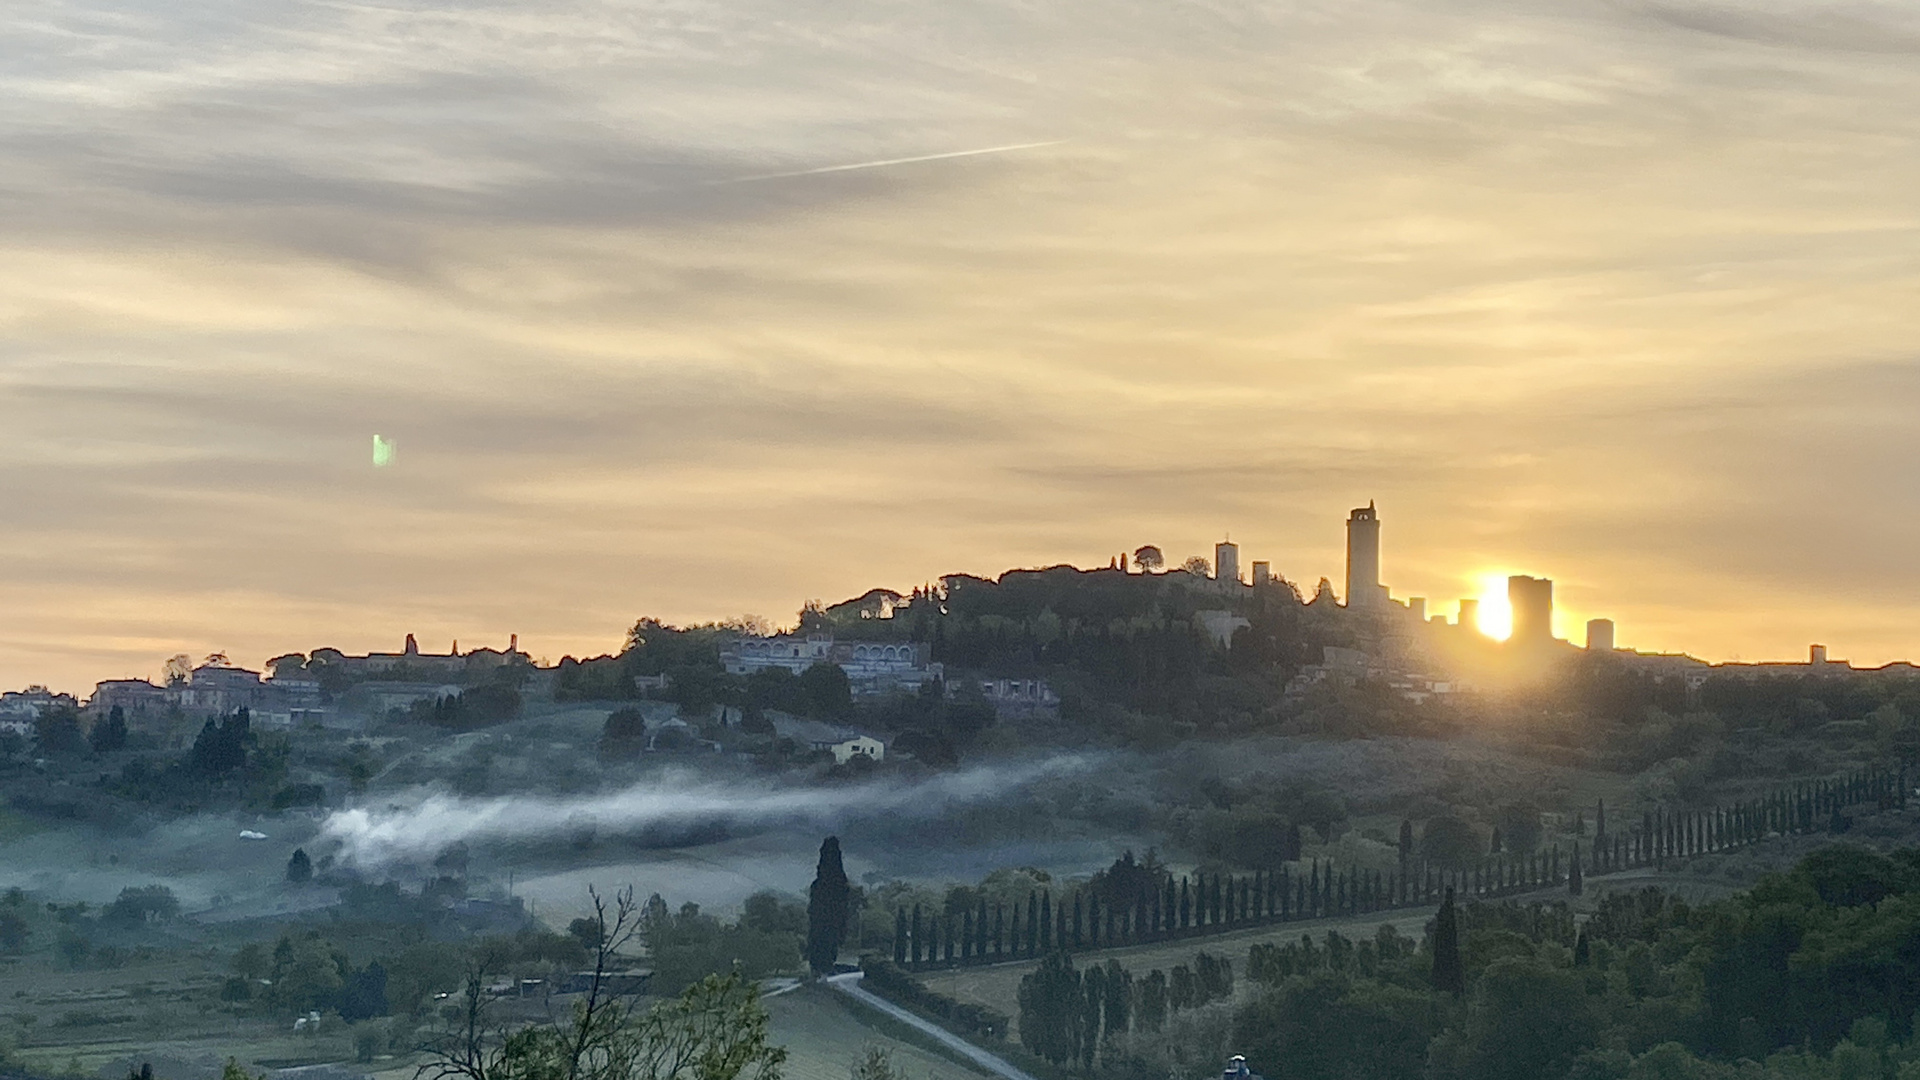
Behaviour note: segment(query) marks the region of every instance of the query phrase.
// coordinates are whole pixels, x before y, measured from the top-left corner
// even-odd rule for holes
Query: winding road
[[[828,976],[825,981],[836,991],[845,994],[864,1005],[910,1026],[923,1033],[987,1071],[1006,1080],[1037,1080],[1032,1075],[929,1021],[864,989],[859,984],[864,975],[859,972]]]

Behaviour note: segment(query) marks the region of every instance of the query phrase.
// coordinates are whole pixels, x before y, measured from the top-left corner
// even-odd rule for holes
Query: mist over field
[[[317,840],[339,845],[341,862],[375,872],[389,862],[429,857],[455,843],[509,842],[639,832],[660,828],[810,826],[830,831],[848,819],[881,816],[918,820],[938,816],[960,806],[993,798],[1038,781],[1087,773],[1101,764],[1102,755],[1066,753],[1031,763],[982,766],[916,779],[881,779],[822,788],[717,779],[679,770],[612,792],[557,798],[526,794],[474,799],[437,792],[422,793],[412,804],[392,803],[381,809],[358,808],[335,811],[322,823]]]

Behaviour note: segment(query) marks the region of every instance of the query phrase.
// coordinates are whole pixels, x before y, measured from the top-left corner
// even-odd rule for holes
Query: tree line
[[[1056,896],[1048,889],[1030,891],[1025,904],[979,901],[958,911],[901,907],[894,910],[893,963],[914,970],[1044,957],[1057,950],[1082,951],[1225,932],[1258,925],[1431,905],[1450,892],[1473,898],[1490,898],[1563,886],[1578,895],[1587,878],[1750,845],[1773,835],[1847,831],[1854,807],[1905,808],[1909,790],[1905,765],[1895,770],[1862,770],[1837,778],[1795,784],[1759,798],[1701,810],[1647,810],[1636,828],[1610,832],[1604,800],[1596,805],[1596,832],[1589,847],[1491,855],[1470,868],[1439,868],[1414,859],[1410,822],[1402,825],[1399,869],[1380,871],[1312,860],[1305,872],[1285,866],[1270,872],[1171,875],[1162,870],[1129,876],[1123,889],[1087,887]]]

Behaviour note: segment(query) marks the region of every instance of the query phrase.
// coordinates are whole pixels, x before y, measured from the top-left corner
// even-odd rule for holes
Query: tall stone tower
[[[1215,580],[1222,584],[1240,584],[1240,576],[1237,545],[1227,539],[1215,545]]]
[[[1349,608],[1365,608],[1374,606],[1379,599],[1380,589],[1379,532],[1380,524],[1374,504],[1371,499],[1367,507],[1352,509],[1347,525],[1347,554],[1346,603]]]
[[[1510,643],[1537,644],[1553,640],[1552,630],[1553,586],[1552,580],[1521,575],[1513,575],[1508,578],[1508,594],[1511,617]]]

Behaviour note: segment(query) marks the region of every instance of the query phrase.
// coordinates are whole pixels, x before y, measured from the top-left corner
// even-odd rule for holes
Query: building
[[[1423,623],[1427,621],[1426,598],[1422,597],[1411,597],[1407,602],[1408,610],[1415,620]]]
[[[447,654],[421,652],[414,634],[405,635],[402,651],[395,653],[371,652],[364,655],[350,655],[333,648],[316,649],[307,659],[293,653],[274,661],[276,676],[282,662],[305,661],[304,667],[311,671],[332,667],[357,680],[380,675],[389,675],[400,681],[449,681],[471,679],[508,664],[532,665],[532,657],[518,649],[517,634],[510,635],[508,648],[503,651],[484,647],[461,653],[456,640]]]
[[[1241,584],[1237,545],[1228,540],[1215,544],[1215,579],[1222,584]]]
[[[1252,574],[1252,584],[1256,587],[1261,587],[1270,584],[1273,580],[1270,561],[1256,560],[1251,564]]]
[[[1551,579],[1537,578],[1524,575],[1513,575],[1508,578],[1508,596],[1511,613],[1511,631],[1508,642],[1519,644],[1539,644],[1553,641],[1552,626],[1553,595]]]
[[[1349,608],[1372,608],[1381,597],[1383,589],[1380,583],[1380,522],[1374,505],[1371,500],[1367,507],[1352,509],[1347,525],[1347,554],[1346,603]]]
[[[1615,648],[1615,626],[1612,620],[1603,618],[1596,618],[1588,621],[1586,625],[1586,649],[1591,652],[1612,652]]]
[[[130,727],[137,730],[160,725],[172,710],[173,699],[168,689],[144,679],[119,679],[99,682],[86,704],[85,711],[97,719],[109,714],[117,707]]]
[[[1222,648],[1230,648],[1233,634],[1238,630],[1252,626],[1249,620],[1245,617],[1226,610],[1202,610],[1194,612],[1194,620],[1214,644]]]
[[[996,717],[1002,720],[1057,716],[1060,699],[1044,679],[992,679],[980,681],[979,686],[983,697],[994,708]]]
[[[1479,633],[1479,600],[1475,598],[1464,598],[1459,601],[1459,611],[1456,623],[1457,627]]]
[[[317,681],[291,675],[263,681],[259,672],[214,661],[195,668],[184,683],[169,687],[163,692],[179,710],[191,716],[225,716],[245,707],[254,725],[264,727],[286,727],[323,722],[327,714],[321,703],[321,687]],[[283,664],[275,669],[276,675],[288,670]]]
[[[831,752],[837,764],[844,765],[855,757],[862,757],[875,762],[885,760],[886,744],[881,740],[865,733],[812,720],[776,716],[773,722],[778,737],[788,739],[812,752]]]
[[[816,664],[833,664],[845,671],[856,695],[917,691],[923,683],[944,678],[942,665],[932,662],[930,643],[836,641],[832,635],[815,633],[741,638],[721,650],[721,663],[728,673],[743,676],[771,668],[783,668],[797,675]]]

